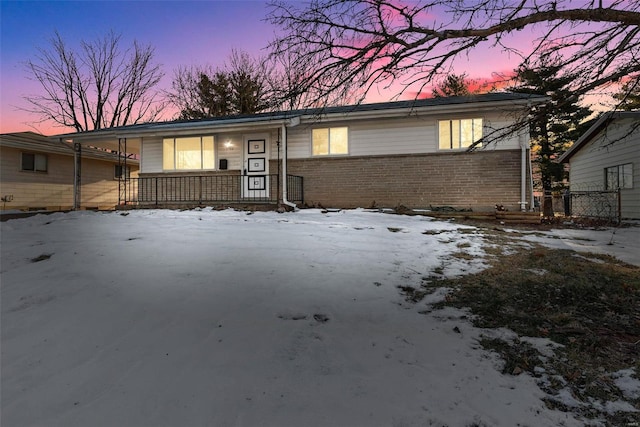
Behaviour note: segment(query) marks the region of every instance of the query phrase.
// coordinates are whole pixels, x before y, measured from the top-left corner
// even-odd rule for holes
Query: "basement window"
[[[472,118],[469,119],[440,120],[438,124],[439,135],[439,150],[457,150],[467,148],[482,138],[483,134],[483,118]]]
[[[21,160],[21,171],[43,172],[47,172],[48,168],[48,160],[46,155],[42,154],[26,153],[22,153]]]

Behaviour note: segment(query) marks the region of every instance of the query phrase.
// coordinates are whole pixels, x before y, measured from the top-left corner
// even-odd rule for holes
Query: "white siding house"
[[[141,167],[135,203],[151,204],[240,202],[301,203],[311,206],[342,207],[419,207],[442,206],[479,210],[492,210],[498,203],[512,210],[531,209],[532,188],[529,176],[529,137],[526,129],[522,128],[469,151],[469,146],[497,129],[511,126],[524,116],[532,104],[544,101],[546,97],[511,93],[493,93],[482,95],[355,105],[214,118],[200,120],[152,123],[57,136],[64,141],[115,149],[126,141],[126,152],[139,154]]]
[[[631,112],[615,112],[603,114],[574,144],[559,160],[570,164],[570,188],[572,192],[583,191],[620,190],[621,208],[620,216],[624,219],[640,219],[640,110]]]

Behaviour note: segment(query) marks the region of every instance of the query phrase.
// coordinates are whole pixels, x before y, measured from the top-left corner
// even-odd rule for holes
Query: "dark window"
[[[26,171],[43,172],[47,172],[47,156],[42,154],[22,153],[21,170]]]
[[[129,166],[119,165],[114,165],[114,178],[117,179],[129,179],[130,177],[130,170]],[[123,175],[123,169],[125,173]]]
[[[619,165],[613,167],[605,168],[605,186],[607,190],[628,189],[633,188],[633,176],[632,163]]]

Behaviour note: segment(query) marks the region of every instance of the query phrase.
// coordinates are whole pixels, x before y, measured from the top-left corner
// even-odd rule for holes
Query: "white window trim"
[[[447,148],[440,148],[440,122],[445,121],[450,122],[456,120],[482,120],[482,134],[481,138],[485,136],[485,130],[487,123],[486,117],[480,116],[457,116],[455,117],[445,117],[437,119],[436,120],[435,128],[436,144],[437,151],[443,152],[447,152],[466,151],[469,147]],[[482,143],[478,146],[482,147]]]
[[[350,126],[328,126],[316,127],[311,129],[309,134],[310,140],[310,153],[312,158],[342,157],[349,156],[351,147],[350,140],[351,139],[350,132]],[[347,152],[338,154],[331,154],[331,141],[330,137],[332,128],[347,128]],[[328,129],[329,131],[329,145],[327,154],[313,154],[313,130]]]
[[[167,136],[162,138],[162,168],[163,172],[186,172],[209,171],[215,171],[219,170],[216,162],[218,155],[217,138],[215,134],[204,134],[200,135],[191,135]],[[213,137],[213,168],[186,169],[179,169],[175,167],[176,163],[176,140],[183,138],[200,138],[201,165],[204,164],[203,151],[203,137]],[[173,169],[164,169],[164,140],[173,140]]]
[[[21,152],[20,157],[20,170],[21,172],[45,174],[49,172],[49,156],[45,154],[41,153],[27,152]],[[23,160],[25,155],[34,155],[34,169],[24,169],[24,164]],[[36,167],[37,162],[36,159],[38,156],[45,159],[45,163],[46,169],[44,170],[37,170]]]

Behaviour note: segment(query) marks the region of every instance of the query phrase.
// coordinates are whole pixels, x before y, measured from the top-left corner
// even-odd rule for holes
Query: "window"
[[[483,120],[480,118],[474,118],[472,119],[465,119],[443,120],[439,121],[439,148],[442,150],[455,150],[469,147],[473,143],[482,138],[483,132]]]
[[[348,154],[348,127],[336,127],[334,128],[321,128],[312,130],[312,152],[313,156],[337,155],[344,154]]]
[[[118,180],[119,179],[129,179],[130,177],[130,168],[129,166],[119,165],[114,165],[114,179]],[[125,173],[123,175],[123,168]]]
[[[190,170],[215,169],[214,144],[214,136],[198,136],[196,137],[166,138],[163,141],[163,170]]]
[[[605,186],[607,190],[628,189],[633,188],[633,178],[632,163],[621,165],[605,168]]]
[[[47,172],[47,168],[48,164],[46,155],[42,154],[22,153],[21,170],[24,171],[43,172]]]

